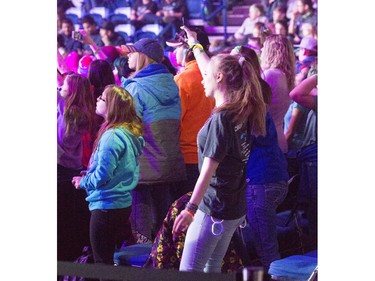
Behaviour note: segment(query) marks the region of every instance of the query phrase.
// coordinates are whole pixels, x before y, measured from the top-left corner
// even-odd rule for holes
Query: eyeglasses
[[[105,99],[102,98],[102,95],[101,95],[97,98],[105,102]]]

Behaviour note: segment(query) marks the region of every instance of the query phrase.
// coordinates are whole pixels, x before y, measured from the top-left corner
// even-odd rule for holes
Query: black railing
[[[171,280],[186,281],[236,281],[240,277],[235,273],[227,273],[223,274],[219,273],[185,272],[183,272],[176,270],[165,270],[145,268],[139,268],[124,266],[115,266],[100,264],[80,263],[66,262],[60,261],[57,265],[57,276],[78,276],[88,278],[92,278],[116,280],[137,281],[167,281]]]
[[[202,19],[207,22],[208,21],[209,21],[212,19],[221,12],[223,13],[222,18],[223,18],[224,36],[224,41],[227,41],[228,36],[227,31],[227,0],[222,0],[220,1],[220,5],[208,15],[207,16],[205,12],[208,8],[208,5],[207,0],[202,0],[202,7],[201,11],[202,15]]]

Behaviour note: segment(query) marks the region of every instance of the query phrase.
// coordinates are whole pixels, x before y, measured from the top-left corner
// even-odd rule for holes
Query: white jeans
[[[246,215],[238,219],[232,220],[222,220],[214,218],[198,210],[195,215],[194,219],[187,232],[180,267],[180,271],[213,272],[221,272],[222,261],[225,255],[233,235],[238,226],[245,221]]]

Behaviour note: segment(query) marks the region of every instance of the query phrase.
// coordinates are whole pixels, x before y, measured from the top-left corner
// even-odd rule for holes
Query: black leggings
[[[123,242],[129,239],[132,234],[129,218],[131,211],[131,205],[130,207],[119,209],[97,210],[91,211],[90,228],[90,241],[93,253],[95,263],[101,263],[113,265],[113,260],[115,249],[120,248]]]

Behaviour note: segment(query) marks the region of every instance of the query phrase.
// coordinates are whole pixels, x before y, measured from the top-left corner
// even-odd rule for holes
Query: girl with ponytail
[[[245,221],[246,213],[246,165],[249,157],[251,144],[251,135],[262,136],[266,134],[266,105],[263,99],[261,88],[256,71],[251,64],[243,56],[219,55],[209,58],[201,45],[196,39],[196,33],[183,26],[187,36],[189,45],[194,54],[203,77],[202,83],[207,97],[213,97],[215,101],[215,108],[212,114],[198,134],[198,157],[200,174],[196,183],[190,200],[183,211],[177,216],[173,229],[175,235],[187,230],[183,253],[180,265],[180,271],[221,272],[222,261],[234,232]]]

